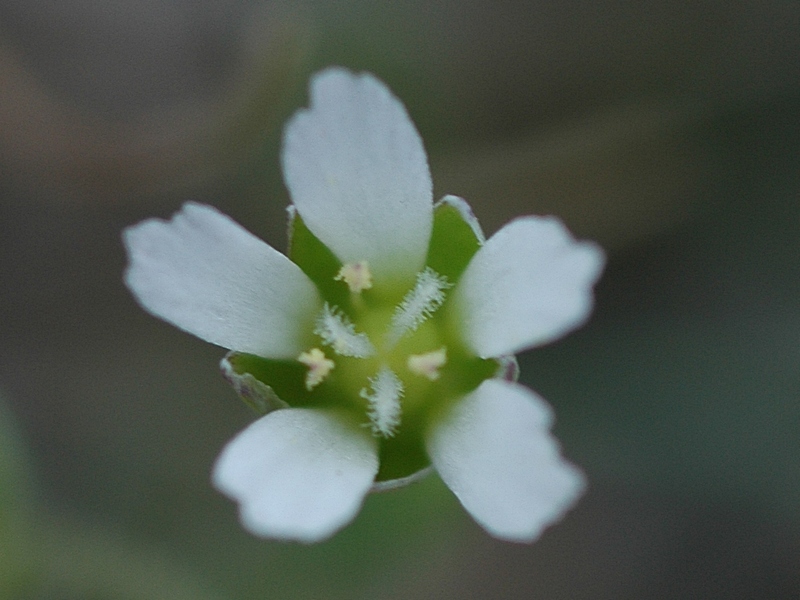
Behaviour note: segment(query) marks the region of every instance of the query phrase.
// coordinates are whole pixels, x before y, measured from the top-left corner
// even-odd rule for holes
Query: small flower
[[[203,339],[231,350],[222,362],[223,373],[242,398],[262,415],[227,444],[212,470],[215,487],[238,502],[243,526],[256,535],[309,542],[325,539],[353,519],[368,492],[396,487],[435,469],[476,521],[496,538],[531,542],[573,504],[585,487],[583,474],[560,456],[558,445],[549,432],[553,418],[550,407],[534,392],[512,381],[515,370],[514,353],[555,340],[583,323],[592,309],[592,287],[603,268],[603,252],[593,243],[576,241],[556,218],[528,216],[514,220],[486,241],[466,201],[449,195],[434,205],[429,169],[422,141],[401,103],[374,76],[330,68],[312,77],[310,108],[298,112],[286,126],[282,155],[283,175],[292,198],[289,254],[284,256],[211,207],[189,202],[168,222],[152,219],[125,230],[124,241],[131,260],[124,280],[145,310]]]

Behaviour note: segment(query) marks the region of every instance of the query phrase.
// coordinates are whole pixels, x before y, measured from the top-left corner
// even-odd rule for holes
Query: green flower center
[[[327,304],[317,319],[314,331],[322,345],[330,349],[336,358],[330,359],[317,347],[301,354],[299,360],[309,368],[306,378],[306,388],[311,392],[328,379],[356,402],[356,407],[365,410],[373,434],[385,438],[393,437],[401,423],[403,412],[413,407],[441,377],[441,370],[447,366],[447,340],[441,327],[432,322],[432,318],[445,301],[449,284],[446,279],[428,268],[419,273],[414,286],[393,309],[387,310],[378,299],[368,297],[372,286],[368,263],[362,261],[355,265],[345,264],[335,279],[346,282],[351,292],[351,300],[348,314]],[[337,362],[342,362],[342,368],[337,368]],[[412,392],[406,398],[406,390]]]
[[[458,316],[452,310],[448,295],[481,242],[455,207],[444,203],[437,206],[428,262],[413,281],[375,287],[367,261],[341,264],[295,214],[289,255],[317,285],[325,304],[309,328],[308,347],[293,361],[279,361],[233,352],[223,362],[224,371],[244,400],[262,414],[280,406],[333,408],[347,413],[375,437],[380,449],[380,468],[377,481],[404,478],[430,465],[424,446],[425,429],[438,412],[498,372],[498,361],[478,358],[468,351],[460,336]]]

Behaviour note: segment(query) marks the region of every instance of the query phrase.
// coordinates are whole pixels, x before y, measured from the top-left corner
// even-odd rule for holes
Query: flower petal
[[[122,235],[130,259],[124,281],[145,310],[202,339],[227,348],[271,358],[294,358],[307,346],[315,315],[322,303],[314,285],[294,263],[212,207],[189,202],[169,221],[150,219],[126,229]]]
[[[585,482],[580,471],[560,457],[557,443],[548,431],[552,420],[551,410],[545,402],[525,387],[500,380],[488,380],[459,402],[428,433],[427,447],[434,466],[444,481],[479,524],[495,537],[513,541],[534,541],[544,528],[558,520],[584,490]]]
[[[373,438],[355,423],[349,423],[333,412],[314,409],[285,409],[275,411],[257,420],[231,440],[223,450],[214,467],[212,477],[214,486],[240,504],[240,518],[243,526],[255,535],[306,542],[315,542],[327,538],[354,518],[371,486],[378,469],[377,447]]]
[[[378,80],[370,74],[353,74],[341,68],[330,68],[314,76],[311,83],[309,109],[298,111],[287,125],[284,135],[282,157],[284,177],[293,201],[309,229],[345,263],[367,262],[376,279],[411,278],[424,264],[432,223],[432,184],[423,143],[401,102]]]
[[[590,314],[593,302],[592,287],[602,271],[604,260],[604,253],[595,243],[575,240],[561,222],[553,217],[522,217],[511,222],[491,237],[472,259],[454,292],[456,305],[455,315],[468,345],[480,356],[484,358],[510,354],[554,340],[582,324]]]

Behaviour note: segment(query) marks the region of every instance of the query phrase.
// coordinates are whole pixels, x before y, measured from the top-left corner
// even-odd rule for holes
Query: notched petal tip
[[[273,412],[254,422],[230,441],[222,451],[212,471],[212,480],[216,488],[239,503],[240,519],[245,528],[256,536],[309,543],[321,541],[329,537],[354,518],[371,487],[378,468],[377,446],[373,438],[358,425],[331,411],[291,408]]]
[[[406,279],[413,276],[423,265],[431,230],[432,210],[432,184],[423,143],[403,105],[384,84],[370,74],[354,74],[342,68],[332,68],[320,72],[311,79],[310,108],[298,111],[286,126],[281,157],[285,181],[293,201],[307,226],[344,263],[368,262],[378,282],[391,278]]]
[[[529,216],[515,219],[490,238],[474,256],[454,292],[457,307],[454,313],[469,345],[478,355],[486,358],[515,353],[555,340],[583,324],[589,318],[594,302],[593,287],[602,272],[606,258],[601,248],[593,242],[576,240],[557,218]]]
[[[500,380],[487,380],[473,392],[462,399],[430,429],[425,442],[434,467],[473,518],[493,536],[509,541],[530,542],[538,538],[544,529],[558,520],[572,507],[586,487],[585,478],[579,470],[560,455],[558,443],[549,432],[552,421],[552,410],[541,398],[523,386]]]
[[[189,201],[169,221],[150,219],[126,229],[122,237],[130,260],[124,281],[141,306],[150,313],[200,338],[223,347],[271,358],[294,358],[309,341],[314,316],[321,306],[319,295],[314,285],[294,263],[214,208]]]

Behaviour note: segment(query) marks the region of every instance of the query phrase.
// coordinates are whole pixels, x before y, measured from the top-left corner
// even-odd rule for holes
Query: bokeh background
[[[567,599],[795,599],[800,595],[800,2],[784,1],[374,0],[272,2],[247,0],[4,0],[0,9],[0,598],[14,600],[520,598]],[[209,468],[222,444],[253,417],[217,374],[222,352],[144,314],[122,286],[121,228],[149,216],[170,216],[186,198],[213,204],[274,245],[284,248],[287,196],[277,164],[282,122],[305,101],[309,74],[331,63],[374,72],[401,96],[427,143],[437,196],[452,192],[468,199],[489,234],[518,213],[558,214],[579,236],[599,240],[610,256],[591,323],[562,341],[522,355],[522,380],[554,404],[563,451],[589,474],[590,490],[574,511],[532,546],[496,542],[475,526],[436,476],[395,493],[371,496],[355,523],[328,542],[312,547],[255,540],[238,527],[234,506],[210,488]]]

